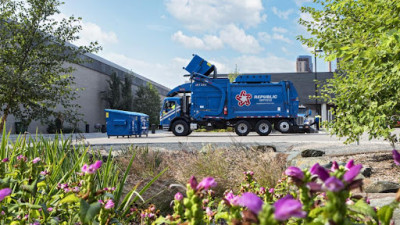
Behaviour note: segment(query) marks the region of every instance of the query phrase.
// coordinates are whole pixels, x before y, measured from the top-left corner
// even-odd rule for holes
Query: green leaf
[[[80,201],[80,200],[75,194],[71,194],[63,198],[60,202],[60,204],[69,203],[75,203]]]
[[[375,210],[368,204],[362,199],[361,199],[358,201],[353,205],[349,205],[348,207],[350,210],[373,218],[376,219],[377,217]]]
[[[384,206],[378,210],[377,215],[379,220],[382,224],[383,225],[389,225],[391,220],[393,216],[394,207],[390,205],[385,205],[387,206]]]
[[[93,221],[93,220],[96,216],[100,212],[101,206],[100,202],[95,202],[91,204],[87,203],[85,200],[81,199],[80,204],[80,216],[81,222],[85,224],[94,222]]]

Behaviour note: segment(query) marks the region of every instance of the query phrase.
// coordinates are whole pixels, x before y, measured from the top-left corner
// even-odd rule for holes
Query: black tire
[[[282,133],[289,133],[291,131],[292,127],[289,121],[287,120],[280,120],[277,125],[278,131],[280,131]]]
[[[266,136],[270,134],[272,130],[272,126],[270,122],[266,120],[261,120],[257,122],[255,129],[257,133],[261,136]]]
[[[187,136],[188,135],[189,135],[194,131],[189,129]]]
[[[186,122],[182,120],[177,120],[179,121],[175,121],[172,125],[172,132],[173,132],[175,136],[187,136],[189,133],[189,126]]]
[[[247,136],[251,129],[251,126],[249,122],[242,120],[240,121],[238,121],[235,125],[235,131],[238,136]]]

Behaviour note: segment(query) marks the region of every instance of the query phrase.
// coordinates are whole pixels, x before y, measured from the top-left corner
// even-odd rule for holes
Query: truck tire
[[[292,127],[291,126],[289,121],[287,120],[280,120],[277,125],[278,131],[280,131],[282,133],[289,133]]]
[[[257,122],[255,129],[257,133],[261,136],[266,136],[270,134],[272,130],[272,126],[270,122],[266,120],[261,120]]]
[[[251,129],[251,126],[249,122],[242,120],[240,121],[238,121],[235,126],[235,131],[238,136],[247,136]]]
[[[189,133],[189,126],[186,122],[182,120],[177,120],[179,121],[175,121],[172,125],[172,132],[173,132],[175,136],[187,136]]]

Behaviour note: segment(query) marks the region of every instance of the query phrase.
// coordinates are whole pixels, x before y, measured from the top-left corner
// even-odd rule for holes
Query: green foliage
[[[136,93],[133,100],[134,104],[134,111],[144,113],[150,116],[149,117],[150,124],[159,124],[159,113],[161,109],[161,100],[157,89],[150,83],[148,83],[148,84],[144,86],[140,86]]]
[[[321,92],[320,97],[336,106],[334,123],[328,124],[332,132],[341,137],[349,137],[345,142],[349,143],[358,140],[360,135],[364,132],[368,132],[370,138],[383,137],[393,142],[395,138],[391,132],[397,121],[391,118],[395,116],[397,120],[400,109],[400,29],[400,3],[396,0],[379,0],[375,1],[363,0],[322,0],[314,2],[320,5],[316,7],[303,7],[301,12],[310,14],[313,20],[307,21],[300,19],[299,23],[306,27],[312,37],[299,36],[300,40],[310,47],[322,49],[326,55],[325,60],[329,61],[337,59],[341,59],[339,64],[340,70],[327,84]]]
[[[60,13],[59,8],[62,3],[58,0],[1,0],[0,6],[0,107],[3,118],[0,122],[1,130],[8,115],[12,114],[17,118],[28,123],[33,120],[38,119],[44,122],[56,115],[56,107],[62,110],[66,119],[70,122],[80,121],[81,115],[76,112],[80,106],[73,102],[77,97],[77,91],[72,73],[75,69],[70,65],[83,62],[82,55],[87,52],[98,51],[97,43],[92,43],[88,46],[76,47],[68,43],[79,39],[78,33],[81,29],[79,22],[81,18],[70,17],[57,21],[51,17]]]
[[[238,69],[236,64],[235,71],[232,73],[228,74],[228,77],[231,83],[235,81],[234,80],[240,75],[240,73]]]
[[[132,83],[132,75],[126,73],[124,77],[124,82],[122,82],[120,78],[116,73],[117,72],[112,72],[109,80],[107,80],[108,86],[108,90],[101,92],[103,96],[103,101],[104,99],[107,103],[110,109],[115,109],[129,111],[133,111],[133,106]]]
[[[123,198],[122,191],[126,189],[125,182],[131,165],[119,175],[121,171],[113,158],[110,151],[106,162],[102,163],[98,159],[103,157],[93,152],[88,154],[90,149],[83,146],[71,146],[71,139],[64,140],[62,136],[57,136],[51,141],[39,136],[33,137],[19,136],[15,142],[9,141],[7,133],[3,130],[0,148],[0,189],[10,188],[12,191],[10,195],[5,196],[1,193],[0,206],[3,212],[0,216],[0,224],[105,224],[120,223],[125,224],[132,223],[137,224],[140,220],[139,197],[163,174],[165,170],[158,174],[139,191],[137,185],[130,190],[127,197]],[[89,166],[87,162],[96,162]],[[132,162],[135,156],[134,154],[130,161]],[[135,194],[135,198],[131,197]]]

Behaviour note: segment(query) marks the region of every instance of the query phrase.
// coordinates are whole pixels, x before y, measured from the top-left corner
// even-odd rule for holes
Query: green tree
[[[240,75],[239,71],[237,67],[237,66],[236,64],[235,71],[232,73],[228,74],[228,78],[232,84],[233,81],[234,82],[235,79]]]
[[[324,60],[329,61],[340,58],[340,71],[323,87],[320,96],[336,106],[334,123],[329,124],[331,131],[341,137],[348,137],[346,143],[356,141],[362,133],[367,132],[370,138],[384,137],[393,143],[396,137],[390,133],[396,122],[392,116],[399,115],[400,107],[400,2],[396,0],[314,0],[316,7],[303,7],[301,12],[310,14],[313,19],[312,21],[299,20],[300,24],[304,25],[312,36],[310,37],[299,36],[300,40],[310,47],[322,49],[326,55]]]
[[[137,91],[133,101],[134,103],[134,111],[144,113],[148,115],[149,115],[150,124],[159,124],[159,115],[161,108],[161,100],[157,89],[150,83],[146,84],[148,85],[140,86]]]
[[[77,97],[77,90],[74,86],[74,78],[70,75],[74,70],[71,64],[82,63],[82,54],[98,50],[97,43],[92,43],[88,46],[76,47],[68,43],[79,39],[78,34],[82,27],[78,23],[81,19],[72,16],[61,21],[56,21],[51,17],[60,13],[58,9],[62,3],[57,0],[0,0],[0,7],[0,114],[2,118],[0,122],[0,131],[10,113],[28,124],[31,120],[39,119],[43,122],[57,114],[56,108],[61,107],[66,121],[75,121],[80,118],[77,112],[78,105],[73,102]]]
[[[113,71],[111,75],[109,80],[107,80],[108,86],[108,90],[101,92],[103,96],[103,100],[105,100],[110,108],[113,109],[122,109],[121,106],[121,89],[122,83],[116,72]]]
[[[132,83],[132,75],[128,74],[125,74],[124,81],[124,82],[121,89],[122,89],[121,104],[122,102],[121,108],[124,110],[128,111],[132,111],[133,109],[133,102]]]

